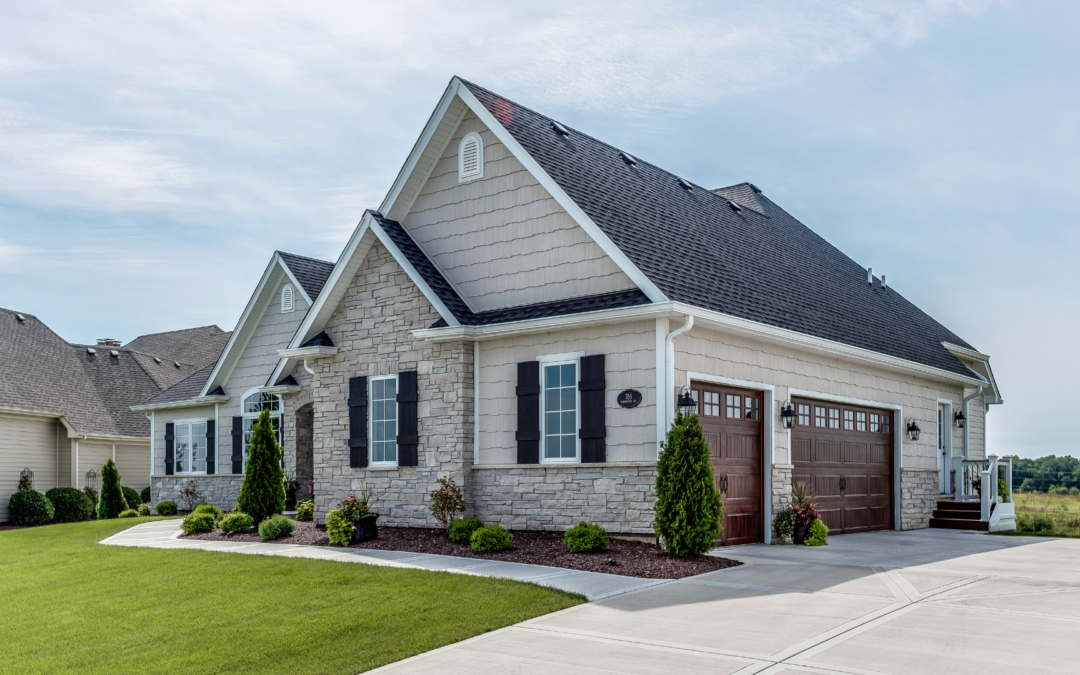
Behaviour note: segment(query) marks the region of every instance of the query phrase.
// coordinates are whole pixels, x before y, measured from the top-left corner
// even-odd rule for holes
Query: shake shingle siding
[[[867,271],[763,195],[738,213],[729,207],[727,197],[696,185],[691,192],[679,187],[678,177],[639,159],[636,166],[628,166],[619,156],[620,150],[574,130],[565,138],[552,131],[551,119],[502,98],[511,111],[506,129],[554,180],[669,299],[965,375],[971,374],[940,342],[969,345],[891,289],[881,289],[880,282],[866,283]],[[468,89],[492,113],[500,96],[467,82]],[[737,197],[744,190],[725,190]]]

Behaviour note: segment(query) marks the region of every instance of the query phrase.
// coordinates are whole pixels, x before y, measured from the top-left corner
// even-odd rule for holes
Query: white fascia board
[[[217,386],[223,386],[240,355],[246,347],[254,328],[249,326],[250,321],[257,321],[261,319],[262,312],[256,312],[256,307],[262,303],[264,312],[268,303],[262,301],[264,292],[275,268],[279,266],[287,270],[286,266],[281,261],[279,256],[276,252],[265,269],[255,290],[245,308],[212,372],[201,391],[200,395],[205,396]]]
[[[338,353],[339,347],[317,346],[313,347],[306,347],[291,349],[286,349],[278,350],[279,356],[286,359],[291,358],[305,358],[316,359],[334,355]]]
[[[134,411],[141,411],[170,409],[192,407],[203,407],[208,405],[221,404],[227,403],[233,397],[229,396],[212,395],[214,396],[200,396],[178,401],[155,404],[145,404],[129,407]]]
[[[285,260],[281,258],[279,253],[275,251],[275,261],[280,264],[289,278],[295,290],[298,290],[309,306],[312,304],[312,300],[308,295],[305,289],[295,276],[293,272]]]
[[[650,318],[675,316],[672,302],[653,305],[642,305],[626,308],[619,308],[562,316],[480,326],[465,326],[422,329],[411,331],[412,335],[422,340],[437,342],[458,341],[462,340],[483,341],[501,338],[509,336],[581,327],[600,324],[618,323]]]
[[[276,385],[274,386],[259,387],[258,391],[263,393],[278,394],[288,394],[300,392],[302,388],[298,385]]]
[[[966,358],[975,362],[983,368],[985,372],[978,374],[986,379],[990,386],[993,395],[985,395],[985,401],[990,404],[1003,404],[1004,402],[1000,395],[1000,391],[997,384],[989,362],[990,356],[971,349],[943,341],[942,344],[946,349],[959,358]]]
[[[451,82],[451,90],[464,101],[489,129],[511,152],[537,180],[631,280],[654,303],[667,303],[668,299],[659,289],[624,253],[581,208],[543,169],[538,163],[488,110],[482,105],[456,75]]]

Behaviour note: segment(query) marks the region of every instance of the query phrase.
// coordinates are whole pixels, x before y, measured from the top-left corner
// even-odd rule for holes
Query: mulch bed
[[[532,564],[642,578],[678,579],[743,564],[737,561],[713,556],[704,556],[699,559],[679,559],[663,554],[657,545],[636,541],[628,541],[609,538],[609,550],[596,553],[570,553],[563,542],[561,532],[513,531],[513,547],[501,553],[477,553],[469,545],[453,543],[442,530],[386,527],[379,529],[379,537],[373,541],[352,545],[351,548],[403,551]],[[296,522],[297,528],[291,535],[270,543],[330,546],[325,530],[309,522]],[[262,541],[257,532],[227,537],[216,529],[213,533],[181,535],[185,538],[224,541]]]

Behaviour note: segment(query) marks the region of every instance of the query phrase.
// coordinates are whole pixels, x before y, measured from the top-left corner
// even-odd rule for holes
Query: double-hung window
[[[563,355],[559,357],[541,357],[542,412],[541,419],[543,444],[542,462],[576,462],[580,460],[580,449],[578,437],[580,404],[578,388],[579,372],[579,358],[567,358],[575,355]]]
[[[174,474],[204,474],[206,470],[206,420],[188,420],[174,422]]]
[[[282,409],[281,396],[262,392],[256,392],[245,398],[243,405],[243,436],[244,448],[243,459],[245,468],[255,424],[264,409],[269,411],[271,424],[274,430],[276,441],[280,446],[282,442],[281,419]],[[282,464],[284,467],[284,457],[282,453]]]
[[[397,376],[385,376],[370,378],[370,412],[371,466],[392,466],[398,463],[397,439],[398,431],[397,396]]]

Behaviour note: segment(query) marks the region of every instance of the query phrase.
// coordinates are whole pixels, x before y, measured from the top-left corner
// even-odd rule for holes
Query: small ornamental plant
[[[121,512],[129,508],[121,486],[121,476],[113,460],[109,459],[103,467],[101,472],[102,484],[101,492],[97,506],[98,520],[117,518]]]
[[[137,510],[140,517],[146,517],[151,515],[151,505],[144,502],[139,505]]]
[[[653,527],[665,552],[675,557],[699,557],[713,548],[721,532],[722,503],[714,482],[714,474],[710,461],[710,450],[697,415],[685,415],[679,412],[663,443],[657,466],[655,517]]]
[[[368,516],[375,515],[371,510],[367,499],[363,497],[358,498],[354,495],[351,495],[338,502],[336,509],[340,512],[341,516],[351,522],[356,519]]]
[[[135,509],[126,509],[119,514],[117,518],[133,518],[138,517],[138,511]]]
[[[345,518],[339,509],[335,509],[328,512],[326,520],[327,535],[331,544],[342,546],[348,546],[352,539],[353,527],[352,521]]]
[[[254,426],[251,438],[244,478],[238,500],[238,505],[241,511],[249,515],[258,523],[274,515],[283,513],[285,506],[285,478],[281,463],[281,449],[278,443],[268,410],[263,410]]]
[[[576,553],[602,551],[608,548],[608,539],[606,530],[601,526],[583,521],[564,533],[564,542],[570,551]]]
[[[210,513],[216,520],[221,518],[223,514],[222,510],[218,507],[212,504],[206,503],[197,505],[194,509],[192,513]]]
[[[483,527],[475,531],[472,535],[470,541],[471,547],[476,551],[482,553],[491,553],[500,552],[509,548],[512,543],[512,534],[500,525],[496,524],[492,524]]]
[[[259,525],[258,529],[260,536],[263,540],[271,540],[278,539],[291,534],[295,529],[295,525],[292,520],[281,514],[277,514],[265,520]]]
[[[451,521],[464,515],[467,508],[461,489],[451,477],[443,477],[438,479],[439,487],[430,493],[431,504],[429,510],[433,516],[445,529],[449,530]]]
[[[32,475],[20,475],[17,490],[19,492],[34,492]]]
[[[132,488],[126,487],[121,488],[129,508],[134,509],[142,502],[140,494]]]
[[[186,510],[191,511],[201,503],[205,497],[203,493],[199,490],[196,480],[187,480],[184,484],[179,493],[180,501],[184,505]]]
[[[484,526],[483,522],[479,519],[475,518],[468,519],[458,518],[454,518],[450,523],[448,530],[449,537],[453,542],[461,544],[469,544],[473,533]]]
[[[796,514],[794,510],[790,508],[776,514],[773,524],[773,532],[774,536],[778,542],[784,542],[789,540],[793,537],[796,520]]]
[[[299,502],[296,507],[296,519],[299,521],[313,521],[314,517],[314,504],[313,500],[308,499]]]
[[[140,496],[141,503],[147,503],[147,504],[151,502],[151,488],[148,486],[141,491]]]
[[[161,516],[175,516],[178,512],[178,507],[176,503],[172,501],[163,501],[158,504],[156,508],[157,514]]]
[[[828,533],[828,528],[821,519],[817,519],[810,525],[807,536],[804,542],[805,546],[820,546],[827,545]]]
[[[214,519],[211,513],[192,513],[183,520],[181,526],[182,531],[187,534],[194,534],[204,532],[211,532],[214,528]]]
[[[250,532],[253,522],[249,515],[235,511],[225,515],[221,520],[220,529],[226,533],[246,533]]]

